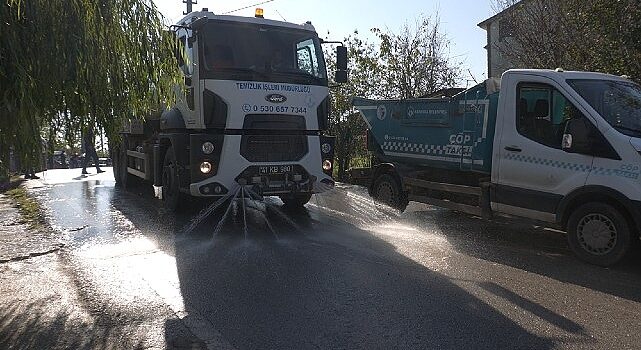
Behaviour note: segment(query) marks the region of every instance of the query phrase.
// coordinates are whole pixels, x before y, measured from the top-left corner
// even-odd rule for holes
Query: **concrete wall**
[[[499,20],[491,22],[487,27],[488,33],[488,40],[486,49],[488,50],[488,76],[491,77],[500,78],[503,72],[512,68],[520,68],[515,64],[501,54],[501,50],[510,38],[501,38],[499,30]]]

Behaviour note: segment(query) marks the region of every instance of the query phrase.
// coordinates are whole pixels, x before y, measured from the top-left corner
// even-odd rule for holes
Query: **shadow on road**
[[[611,268],[604,268],[584,263],[577,259],[569,249],[563,233],[531,225],[509,221],[486,221],[475,217],[446,210],[436,210],[434,211],[420,211],[409,213],[404,219],[413,222],[430,222],[436,225],[458,251],[464,254],[549,277],[556,280],[581,286],[637,302],[641,302],[641,255],[638,248],[630,257],[620,264]]]
[[[122,348],[142,348],[142,344],[136,342],[132,343],[127,335],[132,326],[106,322],[90,323],[66,311],[51,312],[51,304],[60,301],[49,299],[22,305],[17,304],[0,309],[0,342],[3,348],[20,349],[113,349],[115,344]]]
[[[425,349],[433,348],[508,348],[517,340],[521,347],[542,349],[554,347],[554,341],[534,335],[438,273],[430,270],[397,252],[395,247],[350,223],[323,216],[316,210],[285,211],[277,200],[268,203],[266,208],[258,204],[247,204],[248,237],[244,233],[244,221],[239,208],[235,208],[220,234],[212,238],[213,230],[222,215],[220,211],[188,235],[180,235],[181,231],[197,211],[179,215],[162,214],[173,218],[159,225],[158,208],[125,200],[117,190],[111,203],[143,233],[171,232],[164,240],[175,236],[173,249],[161,243],[175,257],[183,301],[191,311],[183,320],[186,324],[198,323],[193,319],[206,320],[208,329],[236,349],[381,348]],[[580,326],[566,327],[571,332],[581,333]],[[279,213],[274,208],[285,212],[297,227]]]
[[[400,218],[378,213],[362,199],[344,188],[314,199],[304,211],[286,211],[276,199],[266,204],[246,203],[244,218],[239,206],[234,208],[219,234],[213,238],[213,230],[223,214],[220,210],[187,235],[181,232],[202,207],[195,205],[182,214],[166,213],[150,195],[116,189],[112,183],[89,182],[65,184],[52,189],[52,197],[73,198],[73,202],[51,202],[52,215],[73,211],[66,219],[73,225],[89,224],[90,228],[74,235],[81,242],[99,237],[98,241],[121,240],[129,235],[144,235],[166,254],[175,257],[180,293],[185,310],[177,315],[202,340],[220,339],[236,349],[381,348],[424,349],[431,348],[511,348],[516,344],[522,348],[547,349],[555,346],[555,340],[533,334],[447,277],[422,265],[400,253],[395,246],[364,229],[359,223],[380,224],[382,220],[435,220],[439,226],[460,220],[469,232],[460,235],[455,227],[443,231],[458,249],[465,250],[468,245],[457,244],[484,225],[442,212],[426,218],[419,212]],[[579,325],[562,316],[529,301],[499,286],[480,285],[488,291],[497,294],[576,337],[577,341],[590,342]],[[505,264],[514,263],[500,248],[488,247],[487,240],[483,240],[484,249],[473,256],[492,257]],[[176,318],[170,318],[165,325],[167,335],[176,327]],[[537,259],[523,266],[541,264]],[[172,339],[167,339],[167,346],[175,346]]]
[[[175,251],[181,290],[184,301],[198,311],[230,344],[239,349],[376,348],[426,349],[431,348],[507,348],[517,339],[523,347],[542,349],[553,347],[553,342],[528,333],[524,329],[438,273],[431,271],[395,252],[395,248],[352,225],[344,224],[340,227],[328,227],[305,211],[287,214],[302,228],[294,231],[288,223],[273,215],[267,217],[279,233],[277,238],[266,233],[267,228],[255,225],[250,226],[250,239],[245,239],[240,228],[232,223],[226,226],[224,232],[212,242],[207,230],[202,229],[197,235],[177,241]]]

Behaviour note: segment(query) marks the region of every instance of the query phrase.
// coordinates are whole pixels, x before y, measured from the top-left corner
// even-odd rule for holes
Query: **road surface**
[[[616,268],[608,269],[587,265],[572,257],[561,232],[530,225],[487,221],[446,210],[414,203],[401,216],[373,204],[362,187],[340,185],[331,192],[313,197],[304,210],[292,212],[282,208],[279,199],[269,199],[266,204],[246,200],[244,216],[241,201],[231,207],[218,231],[217,227],[228,207],[217,209],[192,230],[187,229],[207,203],[193,203],[178,214],[166,213],[146,189],[127,191],[114,186],[111,172],[81,177],[79,169],[47,171],[40,181],[30,181],[30,192],[43,203],[64,247],[54,253],[2,265],[4,277],[19,274],[11,283],[5,277],[1,291],[14,306],[0,309],[0,342],[17,348],[66,347],[107,348],[314,349],[499,349],[503,348],[546,349],[554,348],[629,349],[641,347],[641,259],[638,254]]]

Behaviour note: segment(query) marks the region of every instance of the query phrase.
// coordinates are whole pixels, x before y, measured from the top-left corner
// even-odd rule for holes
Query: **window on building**
[[[498,25],[499,27],[498,34],[498,38],[499,42],[502,42],[505,38],[512,37],[514,34],[514,26],[512,22],[513,18],[508,18],[500,20],[499,21]]]

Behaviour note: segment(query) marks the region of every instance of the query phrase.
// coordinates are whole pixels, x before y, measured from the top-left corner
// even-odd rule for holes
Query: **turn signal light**
[[[212,169],[212,164],[206,161],[200,164],[200,171],[204,174],[208,174]]]

